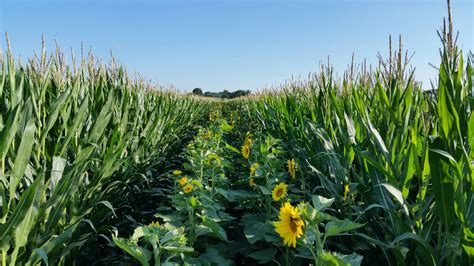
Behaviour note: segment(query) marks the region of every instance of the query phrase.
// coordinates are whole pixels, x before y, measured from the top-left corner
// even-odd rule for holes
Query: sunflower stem
[[[188,210],[190,223],[190,235],[189,237],[190,241],[190,245],[192,246],[195,240],[195,226],[194,219],[193,208],[187,203]]]
[[[2,251],[2,266],[6,266],[7,265],[6,258],[7,252],[4,248]]]
[[[315,265],[318,265],[317,256],[314,252],[313,247],[312,249],[312,245],[308,245],[305,247],[307,247],[313,256]]]
[[[323,243],[321,241],[321,234],[317,225],[314,228],[314,232],[316,236],[315,238],[316,240],[317,255],[321,253],[323,249]]]

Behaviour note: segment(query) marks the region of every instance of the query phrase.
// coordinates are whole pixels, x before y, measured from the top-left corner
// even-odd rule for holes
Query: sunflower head
[[[190,141],[187,146],[188,149],[192,149],[194,145],[194,142],[192,141]]]
[[[230,125],[233,126],[234,126],[235,122],[235,115],[236,114],[232,113],[230,115]]]
[[[345,184],[347,185],[344,185],[344,191],[343,193],[344,201],[347,200],[349,192],[350,192],[349,184]]]
[[[194,188],[192,184],[187,184],[187,185],[183,187],[184,194],[185,193],[190,193]]]
[[[185,246],[187,244],[188,240],[184,234],[180,236],[178,242],[180,245]]]
[[[296,163],[294,159],[289,159],[287,162],[288,171],[291,178],[294,179],[295,179],[296,175]]]
[[[244,142],[244,145],[247,146],[251,146],[253,142],[251,138],[247,137]]]
[[[255,178],[251,177],[249,179],[249,186],[252,187],[256,185],[254,184],[256,184],[254,179]]]
[[[212,111],[209,115],[209,119],[211,122],[214,121],[218,120],[220,116],[220,112],[217,110]]]
[[[182,171],[180,170],[174,170],[173,173],[174,176],[178,176],[182,174]]]
[[[206,160],[206,164],[209,165],[210,165],[215,161],[216,164],[219,165],[221,164],[221,158],[215,153],[210,153],[207,158]]]
[[[151,222],[149,225],[148,223],[148,227],[155,228],[161,228],[161,226],[159,222],[158,221],[155,221]]]
[[[241,150],[242,154],[244,158],[248,159],[250,154],[250,147],[248,145],[244,145]]]
[[[286,202],[280,209],[279,216],[279,221],[273,222],[274,227],[275,225],[275,230],[283,239],[284,244],[291,247],[291,246],[296,247],[296,239],[301,237],[303,234],[302,228],[304,224],[303,220],[301,219],[299,210],[297,207],[293,207],[290,203]]]
[[[272,197],[274,201],[278,201],[286,197],[287,191],[287,186],[286,184],[282,182],[275,186],[273,190],[272,191]]]
[[[200,132],[200,134],[203,139],[207,139],[211,137],[212,136],[212,132],[208,130],[206,131]]]
[[[255,163],[251,165],[250,169],[250,173],[252,176],[259,167],[260,166],[259,163]]]
[[[184,186],[187,182],[187,178],[185,177],[181,177],[183,178],[179,179],[179,181],[178,181],[181,186]]]
[[[245,146],[251,146],[253,142],[252,137],[254,136],[249,132],[247,132],[246,135],[244,143]]]

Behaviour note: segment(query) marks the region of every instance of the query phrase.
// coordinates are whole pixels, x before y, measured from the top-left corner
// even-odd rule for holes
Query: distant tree
[[[193,89],[192,93],[195,95],[203,95],[203,93],[202,89],[198,88],[194,88],[196,89]]]
[[[235,98],[245,96],[251,93],[250,92],[249,90],[238,90],[236,91],[231,93],[231,97],[229,98]]]
[[[226,99],[231,98],[231,93],[229,91],[225,90],[221,93],[221,98],[228,98]]]
[[[218,98],[231,99],[248,95],[250,94],[250,90],[239,90],[232,92],[227,91],[229,90],[225,90],[221,92],[207,92],[203,93],[203,96],[207,97]],[[193,93],[194,95],[194,90]]]

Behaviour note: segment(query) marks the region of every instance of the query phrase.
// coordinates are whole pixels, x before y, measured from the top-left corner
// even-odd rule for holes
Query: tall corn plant
[[[71,251],[79,248],[96,235],[97,225],[114,215],[114,209],[111,203],[125,196],[129,187],[143,176],[179,144],[181,138],[206,115],[208,103],[169,92],[161,92],[150,90],[147,84],[139,80],[133,81],[128,78],[124,69],[113,64],[106,66],[97,62],[91,52],[88,58],[81,58],[79,65],[68,66],[63,53],[58,49],[51,57],[47,57],[44,45],[40,58],[33,59],[25,67],[15,62],[9,44],[6,56],[0,56],[0,192],[0,241],[2,265],[49,263],[64,265]]]
[[[473,113],[474,101],[474,95],[472,81],[472,66],[470,61],[464,68],[463,54],[459,51],[453,39],[453,32],[451,15],[449,12],[449,31],[444,26],[442,38],[443,42],[442,61],[439,70],[437,97],[437,109],[438,121],[435,134],[433,134],[429,147],[429,164],[433,190],[436,201],[435,209],[439,222],[440,235],[439,240],[446,244],[440,247],[451,251],[447,254],[447,260],[451,265],[459,262],[457,258],[462,254],[462,262],[468,264],[474,264],[474,200],[473,196],[474,186],[474,117]],[[460,244],[463,252],[455,248]]]
[[[315,193],[337,198],[332,215],[350,217],[358,222],[367,223],[366,230],[328,243],[334,250],[350,252],[355,245],[368,261],[411,265],[416,262],[431,265],[440,263],[449,265],[472,264],[473,230],[472,190],[473,160],[472,154],[474,121],[472,114],[473,99],[472,82],[472,68],[470,61],[465,68],[461,54],[452,42],[452,36],[443,38],[442,60],[435,98],[422,91],[411,72],[406,75],[402,73],[405,65],[399,60],[393,75],[377,70],[368,78],[365,72],[359,80],[344,80],[341,84],[332,78],[332,68],[324,68],[322,72],[306,83],[289,83],[280,93],[265,95],[248,102],[249,114],[256,114],[255,119],[263,128],[275,137],[283,139],[300,163],[300,186],[311,193]],[[344,184],[350,187],[349,197],[344,197]]]

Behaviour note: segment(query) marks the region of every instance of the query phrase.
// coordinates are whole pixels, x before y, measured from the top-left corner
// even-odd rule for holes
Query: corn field
[[[473,54],[457,50],[451,26],[441,31],[441,60],[435,87],[431,92],[423,91],[404,61],[402,47],[372,72],[362,65],[357,72],[352,68],[339,80],[328,65],[305,81],[290,82],[277,89],[230,101],[217,101],[159,89],[143,80],[130,78],[124,68],[114,62],[103,64],[90,53],[68,61],[60,48],[48,56],[44,45],[40,55],[23,64],[15,60],[9,42],[5,54],[0,53],[0,198],[0,240],[3,265],[257,265],[474,265],[474,117]]]

